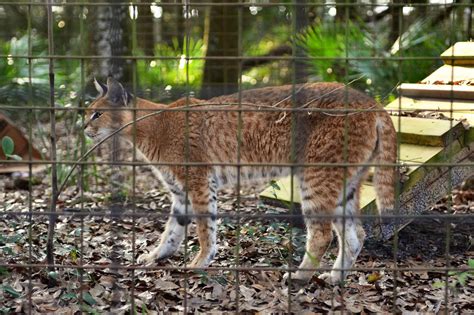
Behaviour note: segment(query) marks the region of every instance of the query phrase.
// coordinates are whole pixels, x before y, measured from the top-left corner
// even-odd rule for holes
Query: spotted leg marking
[[[171,189],[172,197],[171,215],[168,220],[164,231],[161,236],[161,240],[159,246],[150,252],[151,253],[141,255],[138,259],[138,264],[150,264],[154,262],[168,257],[174,254],[178,249],[185,237],[186,227],[191,221],[190,214],[192,214],[192,208],[190,204],[185,208],[185,193],[177,189]]]
[[[316,269],[318,268],[322,258],[332,240],[331,219],[323,217],[317,217],[318,214],[328,215],[333,213],[341,186],[340,176],[338,172],[332,172],[314,168],[310,169],[308,168],[303,175],[299,178],[302,203],[302,210],[307,232],[306,251],[298,270],[291,274],[291,278],[299,282],[305,282],[311,279]]]
[[[195,213],[200,216],[196,218],[197,231],[200,247],[200,249],[198,253],[191,263],[189,267],[200,268],[207,267],[214,257],[217,251],[217,244],[216,240],[217,228],[216,224],[217,206],[217,187],[215,179],[211,179],[209,182],[209,189],[198,193],[193,196],[192,201]]]

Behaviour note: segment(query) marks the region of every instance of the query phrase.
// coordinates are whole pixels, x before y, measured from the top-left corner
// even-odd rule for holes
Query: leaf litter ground
[[[189,229],[189,236],[178,254],[149,269],[133,269],[133,258],[155,247],[163,230],[170,204],[168,196],[152,178],[149,167],[137,167],[135,195],[113,203],[109,197],[110,188],[106,183],[111,169],[101,169],[89,192],[81,192],[75,186],[67,188],[58,202],[59,215],[55,238],[55,264],[63,266],[51,272],[43,267],[25,267],[21,264],[45,264],[48,217],[44,215],[32,216],[13,214],[19,212],[33,211],[47,211],[51,191],[47,174],[38,174],[31,195],[15,186],[19,179],[5,176],[0,177],[2,214],[0,218],[0,262],[7,267],[0,267],[0,311],[4,313],[41,313],[72,314],[82,311],[90,313],[132,313],[155,314],[159,312],[223,312],[272,313],[276,312],[315,313],[343,310],[349,313],[418,312],[474,312],[474,271],[441,272],[435,268],[466,269],[474,256],[473,217],[455,216],[474,213],[474,195],[472,187],[459,188],[424,214],[452,213],[450,221],[422,216],[400,232],[396,240],[385,242],[372,239],[367,241],[355,266],[358,270],[351,273],[343,287],[333,287],[314,277],[310,283],[289,288],[283,277],[284,271],[265,269],[297,266],[304,252],[305,231],[283,220],[260,218],[232,218],[231,214],[286,214],[289,210],[261,204],[255,191],[248,191],[238,196],[228,191],[219,195],[219,211],[227,216],[219,219],[218,237],[219,251],[212,265],[213,270],[192,272],[181,269],[199,249],[192,225]],[[321,268],[329,268],[337,255],[335,241],[321,263]],[[126,216],[134,212],[146,214],[139,217]],[[237,265],[242,269],[238,272],[228,269]],[[79,215],[81,210],[88,215]]]

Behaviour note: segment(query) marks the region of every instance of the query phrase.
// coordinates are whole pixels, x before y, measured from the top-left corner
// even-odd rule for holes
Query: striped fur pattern
[[[147,110],[176,109],[197,105],[200,110],[187,113],[180,111],[168,111],[136,122],[136,147],[148,161],[166,163],[198,162],[206,165],[184,166],[160,166],[157,170],[162,181],[168,188],[172,197],[171,215],[162,236],[160,244],[152,251],[139,257],[139,263],[149,264],[174,254],[184,239],[186,227],[192,220],[196,223],[200,249],[190,266],[201,268],[210,264],[217,250],[216,238],[217,192],[222,187],[236,187],[238,175],[242,186],[260,184],[290,174],[290,167],[270,166],[264,164],[311,163],[326,163],[325,166],[295,167],[294,171],[301,187],[302,210],[307,228],[306,253],[298,271],[291,275],[293,279],[306,280],[311,278],[317,265],[332,239],[332,229],[337,233],[339,252],[332,272],[320,276],[333,283],[342,281],[347,273],[339,269],[352,268],[363,245],[365,234],[359,221],[352,217],[359,213],[359,199],[361,183],[367,175],[368,167],[359,165],[340,167],[338,163],[354,164],[375,163],[390,164],[396,162],[396,134],[389,116],[375,101],[364,94],[336,83],[315,83],[296,86],[280,86],[245,91],[238,95],[221,96],[207,101],[195,99],[181,99],[169,105],[158,104],[136,97],[136,118],[149,114]],[[109,78],[106,86],[96,82],[100,95],[87,110],[89,118],[85,132],[89,137],[99,140],[133,119],[133,101],[119,82]],[[394,196],[395,168],[378,166],[373,176],[379,210],[385,211],[393,208]],[[346,108],[370,110],[356,114],[338,114],[330,111],[336,109],[344,109],[347,102]],[[291,107],[309,109],[304,111],[284,113],[270,109]],[[125,139],[132,140],[133,128],[128,126],[120,133]],[[221,164],[240,163],[262,164],[262,166],[241,166],[239,175],[237,167]],[[319,215],[346,215],[331,220],[312,217]],[[229,105],[241,101],[242,107]],[[111,107],[118,109],[112,112],[105,109]],[[239,120],[238,108],[243,109]],[[320,109],[328,112],[317,112],[312,109]]]

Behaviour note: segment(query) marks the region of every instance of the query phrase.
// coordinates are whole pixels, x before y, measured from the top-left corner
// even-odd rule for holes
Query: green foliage
[[[200,59],[186,59],[189,58],[201,58],[205,56],[205,47],[202,40],[190,38],[188,43],[185,38],[180,48],[177,38],[174,38],[171,45],[164,43],[157,44],[155,48],[155,54],[156,60],[140,60],[137,62],[140,84],[146,86],[150,86],[165,85],[171,88],[188,86],[194,89],[199,88],[201,84],[204,65],[204,60]]]
[[[432,27],[434,21],[430,18],[425,18],[414,21],[395,43],[389,43],[387,36],[389,32],[381,27],[375,30],[369,28],[366,24],[350,23],[340,23],[335,21],[320,23],[313,25],[297,36],[296,41],[306,52],[311,57],[318,58],[308,62],[310,70],[314,80],[347,82],[362,76],[364,77],[353,84],[357,88],[365,90],[381,101],[391,97],[394,93],[394,88],[401,82],[418,82],[441,65],[441,61],[435,61],[432,57],[439,57],[449,44],[446,39],[450,37],[451,28],[442,26]]]
[[[10,295],[14,298],[18,298],[22,295],[9,285],[2,285],[2,290],[6,293]]]
[[[2,139],[1,144],[4,155],[8,158],[15,159],[13,160],[21,161],[22,159],[21,157],[15,154],[13,154],[14,152],[14,142],[12,138],[8,136],[4,136]]]
[[[319,77],[323,81],[340,81],[344,80],[346,63],[339,58],[351,57],[356,50],[359,54],[368,47],[364,47],[364,32],[360,27],[352,23],[347,24],[348,29],[346,34],[346,24],[340,23],[321,23],[309,27],[301,34],[297,36],[296,42],[306,50],[308,56],[315,58],[308,62],[313,73]]]
[[[83,296],[83,300],[88,304],[92,306],[96,304],[97,304],[97,302],[92,296],[89,292],[84,292],[82,298]]]
[[[2,54],[7,55],[12,57],[0,59],[0,95],[0,103],[5,103],[17,105],[27,104],[29,101],[33,104],[44,104],[49,98],[50,89],[49,84],[49,60],[43,57],[47,55],[47,40],[36,35],[24,35],[19,37],[14,37],[8,41],[0,41],[0,50]],[[72,91],[77,91],[80,84],[80,71],[79,62],[73,61],[66,59],[62,60],[60,59],[55,61],[55,75],[56,93],[58,97],[67,95]],[[31,55],[31,59],[26,57]]]
[[[27,103],[31,92],[31,96],[35,99],[42,100],[46,100],[48,93],[48,63],[47,59],[31,59],[31,65],[29,59],[25,58],[14,58],[14,56],[27,56],[31,54],[30,52],[28,36],[25,35],[18,38],[14,37],[10,41],[4,42],[0,41],[0,49],[2,53],[13,57],[0,58],[0,73],[3,73],[0,77],[0,102],[11,103]],[[36,36],[31,36],[31,50],[35,51],[37,56],[41,56],[46,49],[45,41],[40,39]],[[30,76],[31,78],[31,91],[30,89]]]
[[[67,293],[65,293],[61,295],[60,299],[62,300],[66,300],[66,301],[70,300],[77,299],[77,295],[75,293],[69,292]]]
[[[452,271],[448,272],[448,276],[452,277],[452,280],[448,285],[452,290],[455,290],[457,286],[465,286],[467,281],[470,277],[474,279],[474,259],[468,259],[468,266],[469,270],[463,271]],[[433,283],[433,287],[436,288],[444,288],[447,284],[446,281],[437,281]]]
[[[6,276],[10,274],[7,268],[2,266],[0,266],[0,277]]]
[[[6,156],[9,155],[13,154],[14,150],[14,143],[11,137],[7,136],[6,136],[2,138],[2,149],[4,153]]]

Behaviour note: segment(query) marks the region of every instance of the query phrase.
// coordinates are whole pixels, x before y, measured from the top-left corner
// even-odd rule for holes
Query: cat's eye
[[[97,119],[104,113],[100,112],[95,112],[91,115],[90,120],[92,121]]]

